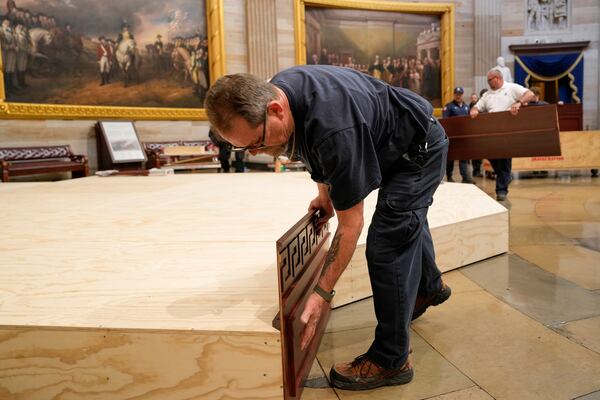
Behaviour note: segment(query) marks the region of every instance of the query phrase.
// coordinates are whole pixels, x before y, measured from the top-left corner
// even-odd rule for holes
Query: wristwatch
[[[335,289],[330,292],[325,291],[324,289],[317,284],[314,288],[314,291],[323,298],[326,302],[331,303],[332,300],[335,294]]]

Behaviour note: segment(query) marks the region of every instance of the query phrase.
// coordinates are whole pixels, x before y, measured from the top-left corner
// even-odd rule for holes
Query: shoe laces
[[[366,354],[364,354],[355,358],[351,363],[351,367],[358,370],[358,374],[361,376],[369,376],[372,367],[376,365],[370,360]]]

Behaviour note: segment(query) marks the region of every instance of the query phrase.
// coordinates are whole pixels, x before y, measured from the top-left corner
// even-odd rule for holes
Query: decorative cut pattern
[[[285,293],[296,278],[301,275],[305,267],[310,261],[313,255],[313,251],[319,248],[323,241],[327,238],[329,230],[329,225],[324,226],[318,233],[313,222],[308,224],[294,236],[288,239],[282,247],[278,247],[279,268],[281,269],[281,292]]]

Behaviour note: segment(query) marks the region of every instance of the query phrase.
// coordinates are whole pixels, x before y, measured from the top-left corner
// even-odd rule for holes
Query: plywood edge
[[[509,210],[505,208],[501,205],[497,205],[503,208],[490,213],[471,218],[453,221],[445,222],[438,224],[432,223],[431,219],[429,220],[430,224],[431,231],[448,226],[466,222],[476,221],[500,215],[506,215],[508,219]],[[490,198],[490,201],[496,201]]]
[[[270,333],[263,335],[221,335],[196,332],[132,331],[77,329],[9,328],[0,326],[0,398],[39,400],[62,398],[128,399],[139,398],[154,400],[213,398],[282,399],[281,349],[279,336]]]
[[[193,328],[187,329],[168,328],[164,329],[160,328],[150,328],[110,327],[100,326],[96,327],[78,326],[31,325],[0,324],[0,330],[34,330],[57,331],[80,331],[84,332],[91,331],[106,331],[124,333],[141,333],[164,334],[179,334],[183,335],[187,334],[210,335],[243,336],[254,336],[263,337],[268,336],[279,337],[280,333],[278,330],[272,327],[266,327],[264,331],[222,330],[194,329]]]
[[[444,273],[509,251],[509,231],[508,212],[482,218],[466,221],[462,223],[431,229],[436,252],[436,261],[440,270]]]
[[[444,273],[500,254],[506,253],[509,249],[508,210],[478,218],[467,220],[432,228],[431,231],[436,253],[436,261],[440,270]],[[340,278],[336,286],[336,295],[332,305],[333,309],[366,298],[372,295],[365,253],[365,245],[359,245],[356,250],[346,270]],[[475,239],[479,243],[474,243]]]

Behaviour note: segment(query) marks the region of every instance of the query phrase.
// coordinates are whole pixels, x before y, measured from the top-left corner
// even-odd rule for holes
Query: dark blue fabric
[[[329,185],[331,199],[336,210],[348,209],[360,202],[372,191],[384,183],[387,177],[396,172],[398,163],[405,154],[412,154],[426,141],[426,135],[431,124],[433,108],[427,100],[406,89],[393,87],[364,73],[347,68],[322,65],[296,66],[283,71],[272,77],[271,82],[285,92],[294,118],[297,154],[309,170],[312,179]]]
[[[512,180],[512,157],[507,159],[491,159],[489,160],[491,164],[496,175],[496,194],[508,194],[508,189],[509,185]]]
[[[533,72],[539,75],[547,77],[551,77],[563,74],[567,70],[570,68],[580,55],[580,53],[568,53],[564,54],[534,55],[523,55],[519,57],[523,64]]]
[[[456,116],[464,116],[469,115],[470,108],[468,104],[464,103],[464,102],[460,104],[455,102],[456,101],[451,101],[444,106],[442,113],[443,118],[451,117]]]
[[[410,161],[406,160],[407,168],[402,168],[385,183],[379,192],[376,208],[367,236],[366,256],[372,289],[375,312],[378,322],[375,333],[375,338],[367,354],[369,358],[377,364],[387,369],[398,369],[405,363],[410,351],[410,325],[417,295],[428,297],[439,291],[442,284],[440,272],[435,262],[435,253],[427,218],[428,207],[433,200],[433,195],[443,178],[449,141],[439,123],[433,123],[427,137],[444,137],[431,146],[427,155],[427,161],[422,167],[414,165],[411,173]],[[421,198],[426,201],[421,208],[415,208],[413,198]]]
[[[459,169],[461,177],[462,177],[463,183],[472,179],[469,175],[468,170],[468,160],[460,160],[459,163]],[[451,181],[453,175],[455,160],[448,160],[446,170],[446,175],[448,179],[448,181]]]
[[[518,57],[528,69],[537,75],[549,79],[564,73],[573,66],[580,54],[580,52],[572,53],[541,55],[522,55]],[[583,101],[583,92],[584,84],[583,80],[584,64],[583,58],[571,72],[575,79],[574,82],[577,88],[577,97]],[[559,80],[559,100],[567,103],[574,102],[572,99],[572,90],[569,85],[570,80],[567,76]],[[517,62],[515,62],[515,83],[525,86],[525,80],[528,74],[522,66]]]

